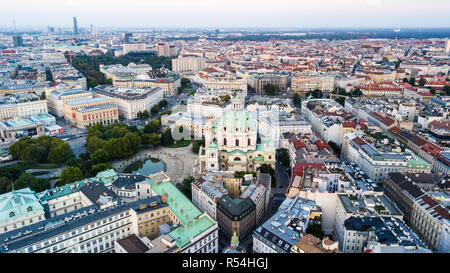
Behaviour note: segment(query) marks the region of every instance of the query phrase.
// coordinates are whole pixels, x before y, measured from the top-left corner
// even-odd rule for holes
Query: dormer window
[[[31,206],[30,205],[27,209],[28,213],[29,212],[33,210]]]
[[[14,212],[10,212],[9,217],[14,217],[15,215],[15,213]]]
[[[224,125],[223,130],[226,131],[226,126],[225,127]]]

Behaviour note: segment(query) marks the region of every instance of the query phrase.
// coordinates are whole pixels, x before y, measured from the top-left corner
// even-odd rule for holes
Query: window
[[[249,137],[248,140],[248,145],[251,145],[251,142]]]
[[[30,205],[27,209],[28,212],[32,211],[33,209]]]
[[[235,141],[235,146],[239,146],[239,140],[237,138]]]
[[[15,213],[14,212],[10,212],[9,217],[14,217],[15,215]]]
[[[223,145],[226,146],[227,144],[227,140],[225,137],[223,140]]]

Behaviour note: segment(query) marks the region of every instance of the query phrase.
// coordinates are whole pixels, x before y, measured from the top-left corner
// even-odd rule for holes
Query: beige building
[[[95,124],[110,124],[118,121],[118,107],[114,103],[112,99],[104,97],[95,98],[84,100],[68,102],[64,103],[64,116],[67,121],[71,124],[77,127],[81,128],[85,128],[91,126]]]
[[[172,70],[175,72],[189,71],[198,72],[204,69],[205,65],[205,58],[196,56],[194,55],[186,55],[184,56],[180,56],[176,59],[172,59]]]
[[[37,100],[35,101],[21,102],[17,103],[7,104],[0,104],[0,120],[9,119],[19,117],[28,117],[28,116],[40,113],[47,113],[48,111],[47,104],[47,100]]]
[[[117,79],[113,81],[113,85],[117,87],[138,88],[154,87],[158,87],[162,89],[164,96],[173,96],[177,95],[179,86],[181,88],[181,81],[179,77],[165,77],[161,78],[137,79]]]
[[[299,75],[301,76],[294,77],[291,82],[291,92],[302,92],[311,91],[317,89],[324,91],[333,91],[334,87],[334,77],[326,75]]]
[[[64,117],[64,103],[81,100],[92,99],[93,97],[92,93],[88,91],[81,89],[63,89],[59,90],[55,90],[47,95],[47,103],[49,112],[54,115],[60,117]]]
[[[289,79],[287,75],[265,74],[263,75],[250,75],[248,79],[248,83],[249,85],[255,92],[259,94],[263,94],[264,92],[264,86],[268,84],[270,84],[278,86],[278,87],[281,92],[285,92],[287,89]]]

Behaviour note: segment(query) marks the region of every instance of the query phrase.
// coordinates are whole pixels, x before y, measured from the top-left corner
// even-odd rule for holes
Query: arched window
[[[226,127],[223,127],[223,130],[226,131]]]
[[[239,139],[236,139],[235,142],[235,146],[239,146]]]
[[[14,217],[15,215],[15,213],[14,212],[10,212],[9,217]]]
[[[249,137],[248,140],[248,145],[251,145],[251,141]]]
[[[239,132],[239,128],[237,126],[235,129],[236,132]]]
[[[235,156],[234,161],[241,161],[240,157],[236,157]]]
[[[227,143],[227,139],[225,137],[223,140],[223,145],[225,145],[226,147]]]
[[[29,212],[33,210],[31,206],[30,205],[27,209],[28,213]]]

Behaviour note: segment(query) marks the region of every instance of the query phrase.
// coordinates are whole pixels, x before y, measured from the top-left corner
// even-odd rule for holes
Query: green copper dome
[[[249,126],[252,130],[256,130],[256,124],[255,120],[250,114],[250,113],[245,110],[241,110],[237,111],[227,111],[222,118],[219,123],[219,127],[221,128],[226,127],[228,132],[228,130],[232,130],[232,132],[236,132],[235,129],[236,127],[239,128],[239,132],[245,132],[245,131]]]

